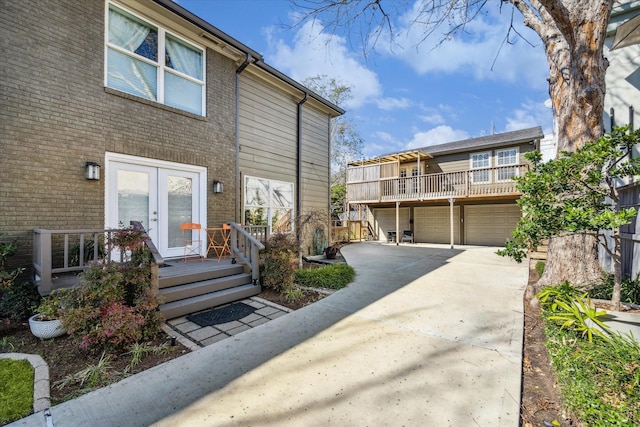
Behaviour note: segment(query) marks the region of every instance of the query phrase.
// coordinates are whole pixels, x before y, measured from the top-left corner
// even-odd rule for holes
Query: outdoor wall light
[[[223,183],[219,181],[215,180],[213,182],[213,193],[217,194],[219,193],[223,193],[224,187]]]
[[[100,180],[100,165],[94,162],[86,162],[86,179],[89,180]]]

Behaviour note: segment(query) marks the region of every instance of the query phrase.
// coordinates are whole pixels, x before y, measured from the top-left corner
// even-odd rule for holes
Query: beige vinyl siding
[[[329,116],[303,103],[302,122],[302,179],[303,211],[321,210],[326,212],[329,204],[329,157],[328,124]]]
[[[249,74],[242,74],[240,85],[239,140],[240,144],[239,163],[242,174],[290,182],[295,182],[296,172],[296,125],[297,106],[293,98],[266,84],[261,80]]]
[[[381,208],[379,209],[373,209],[373,214],[374,220],[372,226],[374,231],[374,235],[377,235],[379,241],[387,241],[387,231],[392,231],[396,230],[396,208]],[[410,208],[399,208],[399,214],[400,218],[399,225],[399,230],[401,234],[403,230],[410,230]]]
[[[493,205],[471,205],[465,206],[465,228],[466,244],[473,245],[504,246],[507,239],[511,238],[513,229],[515,228],[521,216],[519,207],[515,204],[497,204]]]
[[[450,206],[433,206],[431,207],[418,207],[414,208],[414,239],[417,242],[430,243],[450,243],[451,228],[450,221]],[[460,206],[454,206],[454,213],[453,218],[454,224],[454,244],[460,244]]]
[[[440,156],[430,159],[426,161],[427,166],[426,173],[457,172],[470,170],[470,157],[471,153],[482,152],[490,152],[491,156],[491,167],[497,167],[496,152],[516,147],[518,148],[518,164],[523,164],[527,162],[524,156],[527,152],[532,151],[535,147],[529,143],[490,149],[478,150],[471,152],[458,153]]]

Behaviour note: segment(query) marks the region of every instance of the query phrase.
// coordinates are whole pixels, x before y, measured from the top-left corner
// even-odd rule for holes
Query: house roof
[[[211,40],[211,36],[239,51],[245,54],[248,61],[244,66],[253,65],[279,79],[303,93],[305,98],[310,97],[332,110],[338,115],[345,114],[344,110],[320,95],[265,63],[261,54],[242,43],[209,23],[176,3],[172,0],[152,0],[169,11],[196,26],[205,32],[202,36]]]
[[[419,157],[421,159],[426,159],[434,157],[423,150],[412,150],[402,152],[383,155],[373,158],[350,162],[348,166],[360,166],[376,164],[380,163],[397,162],[404,163],[412,161],[417,161]]]
[[[430,158],[447,154],[462,152],[476,151],[486,149],[529,142],[535,143],[544,137],[541,127],[537,127],[474,138],[425,147],[410,151],[384,154],[373,158],[350,162],[348,166],[357,166],[388,162],[394,162],[400,159],[400,163],[416,160],[419,152],[422,158]]]

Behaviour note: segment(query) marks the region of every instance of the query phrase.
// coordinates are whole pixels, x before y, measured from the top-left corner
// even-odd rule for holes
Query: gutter
[[[235,130],[235,176],[236,180],[235,191],[235,203],[234,214],[235,222],[240,224],[243,223],[242,216],[240,209],[240,204],[241,196],[240,192],[243,187],[240,174],[240,160],[239,162],[240,150],[239,122],[240,114],[240,75],[252,62],[257,61],[250,53],[246,53],[245,61],[236,69],[235,88],[236,115]]]
[[[302,185],[302,112],[303,104],[309,99],[309,94],[305,91],[304,96],[297,104],[297,127],[296,142],[297,148],[296,155],[297,159],[296,176],[296,205],[295,216],[296,238],[299,243],[301,240],[301,229],[298,218],[300,219],[302,203],[302,193],[301,189]]]

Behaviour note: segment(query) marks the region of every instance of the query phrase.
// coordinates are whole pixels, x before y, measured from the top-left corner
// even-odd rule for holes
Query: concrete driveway
[[[317,303],[104,388],[52,408],[55,426],[207,425],[212,426],[518,426],[519,418],[523,316],[522,297],[528,274],[527,266],[494,255],[496,248],[462,247],[452,250],[448,246],[359,243],[344,247],[341,253],[358,274],[354,283]],[[43,425],[43,414],[35,414],[14,425]]]

